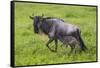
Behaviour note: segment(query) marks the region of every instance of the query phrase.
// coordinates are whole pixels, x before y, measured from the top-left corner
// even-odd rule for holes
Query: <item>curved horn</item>
[[[32,14],[33,15],[28,17],[31,19],[35,18],[34,17],[34,13]]]
[[[30,19],[33,19],[35,17],[29,16]]]

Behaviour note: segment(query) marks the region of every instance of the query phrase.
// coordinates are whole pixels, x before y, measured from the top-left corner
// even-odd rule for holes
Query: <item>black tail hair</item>
[[[80,43],[80,48],[84,51],[88,50],[87,49],[87,48],[84,43],[82,37],[81,39],[81,35],[79,29],[77,29],[78,38]]]

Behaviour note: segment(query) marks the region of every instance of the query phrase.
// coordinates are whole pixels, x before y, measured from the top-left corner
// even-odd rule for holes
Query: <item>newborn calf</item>
[[[61,46],[66,45],[67,48],[68,44],[71,48],[71,52],[76,52],[76,46],[78,45],[79,47],[79,43],[75,37],[71,36],[63,36],[63,37],[59,39],[63,44],[63,45]]]

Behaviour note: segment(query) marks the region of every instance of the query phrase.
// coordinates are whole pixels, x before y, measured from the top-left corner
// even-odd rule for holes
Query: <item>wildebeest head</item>
[[[43,16],[44,15],[40,16],[30,16],[30,20],[31,18],[33,21],[33,25],[34,31],[35,33],[39,33],[39,27],[41,20]]]

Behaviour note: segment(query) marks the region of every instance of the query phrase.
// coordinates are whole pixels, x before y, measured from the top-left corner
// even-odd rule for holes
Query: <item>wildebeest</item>
[[[52,17],[37,16],[30,16],[30,17],[33,21],[34,32],[37,33],[39,33],[39,29],[40,30],[47,35],[48,35],[49,39],[49,40],[46,45],[50,50],[54,52],[55,51],[56,53],[57,49],[58,41],[59,40],[65,44],[68,43],[70,46],[72,50],[71,51],[75,48],[72,47],[75,46],[77,44],[79,44],[81,50],[84,51],[88,48],[84,45],[84,44],[83,40],[82,40],[79,27],[76,26],[68,23],[65,23],[64,20],[58,18]],[[55,41],[55,47],[56,45],[55,50],[52,50],[49,46],[49,44],[53,41]],[[70,41],[75,40],[72,42]]]
[[[66,46],[67,49],[68,45],[70,45],[71,49],[70,53],[68,54],[72,53],[76,53],[76,50],[79,50],[77,48],[79,47],[79,43],[75,37],[71,36],[63,36],[65,37],[61,37],[59,40],[63,43],[61,46],[62,48],[62,46]]]

